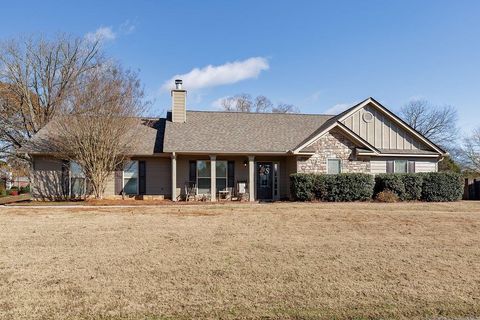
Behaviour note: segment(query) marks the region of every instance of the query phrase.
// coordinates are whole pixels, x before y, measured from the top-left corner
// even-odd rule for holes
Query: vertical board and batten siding
[[[376,148],[383,149],[390,149],[413,150],[429,148],[422,142],[395,123],[395,121],[381,111],[370,105],[368,105],[358,110],[343,121],[342,123]],[[369,112],[373,114],[373,119],[370,123],[363,120],[363,115],[365,112]]]
[[[401,158],[406,160],[415,161],[415,173],[430,172],[437,172],[437,159],[422,159],[420,160],[412,158],[411,159]],[[370,169],[372,174],[386,173],[387,167],[387,163],[386,165],[387,160],[400,160],[397,158],[391,158],[387,159],[372,159],[370,162]]]

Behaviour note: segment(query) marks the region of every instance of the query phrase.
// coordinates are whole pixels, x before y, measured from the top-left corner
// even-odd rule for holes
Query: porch
[[[229,200],[258,201],[272,201],[289,198],[289,175],[297,170],[295,157],[282,155],[237,155],[215,154],[182,154],[174,153],[171,158],[172,182],[172,201],[179,201],[202,200],[213,201]]]

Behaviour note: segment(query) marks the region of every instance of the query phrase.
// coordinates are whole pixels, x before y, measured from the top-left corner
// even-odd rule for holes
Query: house
[[[105,195],[159,195],[176,200],[184,196],[188,184],[194,185],[197,194],[209,194],[212,201],[218,200],[219,191],[234,190],[240,185],[250,192],[250,200],[275,200],[289,198],[289,175],[298,172],[308,172],[330,174],[349,172],[377,173],[398,172],[424,172],[437,171],[437,165],[447,153],[413,129],[373,98],[368,98],[337,115],[254,113],[197,111],[187,110],[187,91],[182,88],[182,80],[176,80],[176,89],[172,90],[172,107],[166,118],[154,119],[138,119],[141,136],[123,169],[112,173]],[[61,195],[80,195],[86,192],[86,182],[81,170],[74,162],[67,164],[53,157],[48,148],[42,149],[28,148],[23,151],[28,152],[34,160],[32,179],[33,195],[40,198],[49,198]],[[41,139],[48,131],[48,124],[33,139]]]

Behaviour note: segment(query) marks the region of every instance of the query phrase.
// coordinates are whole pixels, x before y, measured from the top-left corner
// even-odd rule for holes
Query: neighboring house
[[[209,194],[214,202],[220,190],[234,190],[241,181],[250,192],[250,200],[275,200],[289,198],[289,175],[298,172],[308,172],[329,174],[355,172],[374,174],[392,172],[424,172],[437,171],[437,163],[441,161],[446,152],[410,127],[398,117],[371,97],[337,115],[255,113],[188,111],[186,107],[186,90],[181,89],[181,81],[176,81],[176,89],[172,90],[172,109],[164,119],[138,119],[142,131],[142,139],[136,143],[136,149],[131,152],[131,159],[122,171],[113,172],[106,191],[106,195],[162,195],[175,200],[185,193],[187,184],[195,184],[198,194]],[[53,157],[47,149],[29,148],[23,150],[34,158],[32,182],[34,197],[47,198],[63,195],[79,195],[84,193],[87,187],[80,168],[73,163],[67,164]],[[48,132],[48,125],[32,139],[43,139]]]

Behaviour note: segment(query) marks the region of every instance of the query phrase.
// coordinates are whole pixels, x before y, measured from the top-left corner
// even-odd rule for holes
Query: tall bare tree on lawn
[[[52,135],[55,139],[56,148],[61,159],[68,159],[77,163],[82,168],[96,198],[103,198],[107,181],[112,172],[121,165],[132,151],[134,136],[139,132],[141,125],[140,119],[136,117],[141,115],[146,105],[142,102],[143,92],[136,74],[122,69],[116,65],[110,65],[92,70],[82,76],[83,85],[74,88],[63,115],[53,118],[55,130]]]
[[[43,38],[27,38],[5,41],[0,44],[0,157],[12,157],[18,160],[29,160],[27,156],[14,152],[19,148],[52,119],[62,107],[73,88],[77,86],[79,78],[86,72],[97,67],[102,59],[99,50],[98,42],[88,41],[82,38],[73,38],[66,36],[59,36],[51,40]]]

